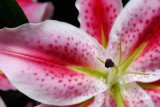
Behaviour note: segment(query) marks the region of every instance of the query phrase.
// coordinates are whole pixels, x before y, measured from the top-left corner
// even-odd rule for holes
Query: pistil
[[[113,67],[114,67],[115,64],[114,63],[111,59],[107,59],[105,62],[105,66],[106,68]]]
[[[117,64],[113,64],[115,63],[110,59],[106,59],[105,64],[106,69],[107,68],[111,68],[112,70],[112,72],[109,72],[108,77],[107,75],[108,82],[111,86],[117,83],[118,82],[119,74],[119,68],[115,65]]]

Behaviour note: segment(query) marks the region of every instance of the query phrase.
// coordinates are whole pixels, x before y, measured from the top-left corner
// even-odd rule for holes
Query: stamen
[[[107,59],[105,62],[105,66],[106,68],[113,67],[114,67],[114,63],[111,59]]]

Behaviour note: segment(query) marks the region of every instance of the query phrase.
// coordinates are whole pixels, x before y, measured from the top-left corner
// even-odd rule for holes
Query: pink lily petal
[[[151,79],[147,79],[148,82],[152,82],[152,79],[154,80],[157,80],[155,79],[159,80],[160,78],[160,58],[159,60],[160,56],[160,34],[157,34],[159,35],[154,38],[152,38],[146,47],[141,54],[137,59],[137,60],[134,61],[130,67],[131,70],[132,68],[132,71],[140,72],[144,73],[148,73],[154,75],[153,78]],[[143,82],[142,79],[141,77],[140,81],[141,81],[142,82]],[[149,80],[151,81],[148,81]]]
[[[160,1],[158,0],[130,0],[129,2],[117,18],[117,19],[114,24],[110,34],[110,38],[108,48],[108,52],[109,52],[115,57],[117,57],[119,54],[120,45],[119,47],[120,41],[120,35],[121,37],[122,45],[122,49],[123,55],[122,53],[123,59],[124,59],[130,55],[136,48],[146,41],[150,40],[151,38],[156,36],[158,35],[157,32],[159,32],[160,20],[160,13],[159,15],[160,9]]]
[[[105,61],[108,57],[106,53],[106,51],[95,39],[83,32],[77,28],[67,24],[56,21],[46,21],[46,22],[38,24],[31,24],[27,25],[27,24],[21,27],[14,29],[5,29],[1,30],[0,50],[3,51],[13,52],[16,54],[22,54],[25,56],[32,57],[50,62],[54,62],[54,63],[67,66],[67,65],[80,66],[86,67],[99,70],[106,70],[105,66],[97,59],[99,58]],[[16,35],[14,38],[10,35]],[[9,36],[4,36],[4,35],[8,35]]]
[[[43,21],[52,17],[53,13],[53,4],[50,2],[41,3],[35,2],[32,0],[16,0],[23,10],[29,20],[29,22],[30,22],[34,23]]]
[[[121,86],[121,92],[125,103],[127,107],[136,107],[134,106],[139,107],[154,107],[153,101],[152,100],[148,94],[140,87],[134,82],[134,83],[127,84],[127,88],[126,90],[124,86]]]
[[[98,42],[102,44],[102,34],[101,28],[103,28],[105,35],[106,41],[108,41],[108,36],[111,28],[113,24],[115,19],[118,15],[122,8],[122,5],[121,0],[77,0],[76,5],[77,9],[78,9],[80,14],[79,15],[79,21],[81,25],[80,26],[82,29],[94,37],[98,40]]]
[[[153,102],[148,94],[140,87],[134,82],[133,83],[127,84],[127,88],[126,90],[124,86],[121,86],[121,93],[126,106],[129,107],[136,107],[134,106],[139,107],[154,107],[154,106]]]
[[[92,101],[88,104],[83,107],[116,107],[117,105],[115,100],[111,93],[112,92],[107,91],[107,92],[102,93],[96,96],[95,97],[93,101]],[[35,107],[61,107],[63,106],[56,106],[50,105],[42,104]],[[78,105],[64,106],[63,107],[78,107],[82,104],[76,104]]]
[[[152,100],[154,103],[155,107],[159,107],[160,103],[160,89],[148,89],[144,88],[144,89],[147,93],[152,99]],[[153,85],[160,86],[160,80],[155,82],[149,83],[146,84]]]
[[[79,104],[67,106],[57,106],[44,104],[41,104],[35,107],[79,107],[81,105]]]
[[[89,107],[116,107],[117,105],[115,100],[112,94],[110,94],[112,93],[108,91],[103,93],[102,93],[96,96],[95,97],[93,101],[88,105],[86,106]]]
[[[97,41],[90,36],[80,30],[79,29],[68,24],[56,21],[46,21],[39,24],[26,24],[16,28],[9,29],[5,28],[0,31],[0,67],[5,74],[15,87],[23,93],[32,98],[36,100],[46,104],[57,105],[69,105],[79,103],[96,95],[104,91],[108,88],[104,82],[92,76],[86,75],[72,70],[66,67],[68,65],[76,65],[86,67],[96,68],[103,69],[103,64],[96,58],[105,58],[106,60],[105,50]]]
[[[145,90],[147,93],[151,98],[154,103],[155,107],[159,107],[160,103],[160,89],[145,89]]]
[[[3,90],[12,90],[10,89],[15,90],[16,90],[14,86],[11,85],[11,84],[5,75],[1,73],[0,76],[0,89]],[[1,106],[0,105],[0,107],[1,107]]]
[[[0,98],[0,107],[6,107],[6,106],[1,97]]]
[[[134,82],[134,81],[148,83],[148,82],[152,82],[156,81],[160,79],[160,73],[158,73],[148,72],[146,73],[150,75],[145,75],[131,74],[125,75],[124,78],[126,83]],[[137,72],[139,71],[135,71],[133,72]]]

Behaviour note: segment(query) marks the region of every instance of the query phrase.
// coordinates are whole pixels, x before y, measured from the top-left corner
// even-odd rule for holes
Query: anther
[[[112,67],[114,67],[114,62],[110,59],[106,59],[105,64],[106,69],[107,68]]]

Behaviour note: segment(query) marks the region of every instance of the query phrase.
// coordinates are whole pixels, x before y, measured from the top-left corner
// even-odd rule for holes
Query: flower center
[[[104,61],[105,67],[108,69],[112,69],[107,71],[109,71],[107,76],[106,77],[106,82],[109,86],[110,84],[111,89],[115,84],[118,84],[120,80],[122,81],[124,85],[126,85],[125,81],[123,77],[124,75],[129,74],[144,75],[148,75],[148,74],[136,72],[132,72],[128,71],[127,73],[126,68],[127,67],[123,67],[126,65],[122,66],[119,65],[118,67],[115,63],[114,65],[114,63],[111,59],[106,59],[105,63]],[[121,68],[125,68],[126,69],[121,69]]]
[[[111,70],[108,74],[106,80],[107,78],[107,82],[110,86],[111,84],[111,88],[114,84],[118,83],[118,82],[122,75],[121,74],[120,70],[119,69],[114,63],[111,59],[106,59],[105,64],[105,66],[108,70],[110,67]]]

